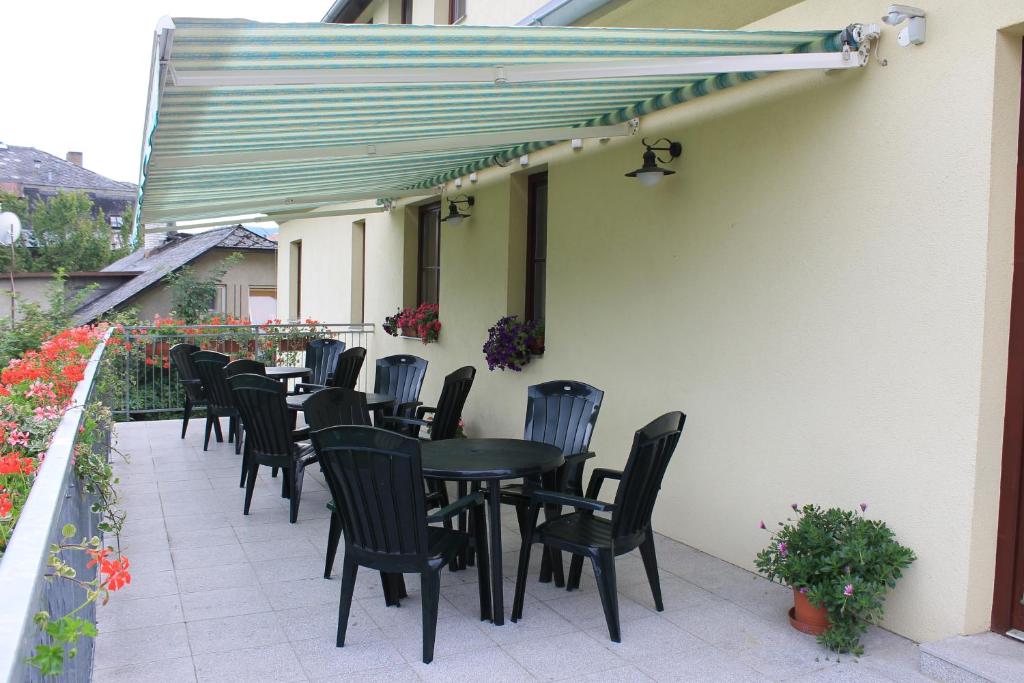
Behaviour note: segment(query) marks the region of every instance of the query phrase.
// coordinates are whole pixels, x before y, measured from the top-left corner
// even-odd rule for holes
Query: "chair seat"
[[[537,527],[535,538],[543,542],[568,548],[613,548],[612,525],[610,520],[590,514],[573,513],[544,523]]]
[[[439,558],[446,563],[458,552],[469,544],[470,538],[468,533],[441,527],[427,526],[428,538],[428,556],[432,558]]]

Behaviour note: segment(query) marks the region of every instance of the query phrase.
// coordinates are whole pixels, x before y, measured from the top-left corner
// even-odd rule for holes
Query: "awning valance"
[[[332,203],[423,194],[438,184],[562,140],[627,135],[632,119],[775,71],[799,69],[836,69],[862,66],[853,31],[723,31],[599,28],[288,24],[264,24],[240,20],[174,19],[157,36],[141,176],[140,220],[151,223],[251,213],[288,213]]]

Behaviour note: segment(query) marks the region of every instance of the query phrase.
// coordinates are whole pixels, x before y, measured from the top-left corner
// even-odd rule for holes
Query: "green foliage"
[[[177,317],[187,324],[195,324],[208,317],[216,296],[217,290],[228,270],[243,260],[243,256],[236,252],[225,258],[205,277],[200,277],[192,266],[185,266],[163,278],[170,290],[173,310],[172,316]]]
[[[15,213],[23,223],[28,219],[29,213],[27,200],[12,193],[0,190],[0,211],[6,212],[9,211]]]
[[[95,283],[76,292],[69,297],[65,289],[66,275],[62,269],[58,269],[47,290],[46,306],[16,298],[20,319],[12,324],[8,316],[0,320],[0,367],[4,367],[13,358],[20,357],[26,350],[38,348],[44,340],[62,330],[72,326],[72,317],[74,312],[95,288]]]
[[[93,217],[93,203],[84,192],[62,193],[34,205],[31,215],[32,229],[37,245],[32,249],[28,261],[23,261],[19,254],[19,268],[36,272],[45,271],[56,271],[62,268],[68,271],[97,271],[110,264],[119,254],[111,245],[111,230],[102,211]]]
[[[755,563],[759,571],[770,579],[804,591],[812,604],[825,607],[829,613],[831,628],[818,638],[821,644],[837,652],[864,653],[859,639],[870,623],[876,623],[883,617],[883,603],[887,589],[893,588],[905,569],[917,558],[912,550],[897,543],[894,534],[884,522],[866,519],[862,514],[837,508],[823,509],[812,504],[800,508],[793,504],[798,519],[779,524],[780,529],[773,533],[770,544],[756,556]]]

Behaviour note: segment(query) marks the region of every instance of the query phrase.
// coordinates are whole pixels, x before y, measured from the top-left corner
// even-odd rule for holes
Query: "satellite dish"
[[[17,241],[21,233],[21,225],[20,220],[17,215],[12,212],[2,212],[0,215],[0,245],[9,246]]]

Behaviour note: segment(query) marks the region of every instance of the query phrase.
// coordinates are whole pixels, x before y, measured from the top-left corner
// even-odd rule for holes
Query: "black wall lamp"
[[[468,209],[474,207],[475,201],[473,197],[462,195],[463,196],[448,198],[449,214],[440,220],[453,225],[458,225],[465,219],[470,217],[470,213],[468,213]],[[462,213],[459,209],[459,204],[464,204],[467,208],[467,213]]]
[[[643,156],[643,166],[624,175],[637,178],[647,187],[657,184],[665,176],[675,174],[673,170],[658,166],[658,162],[669,163],[679,157],[682,152],[682,144],[678,142],[673,142],[665,138],[655,140],[653,144],[648,144],[645,137],[642,141],[646,148]],[[664,159],[658,156],[656,152],[668,152],[670,159]],[[665,146],[656,146],[664,141]]]

